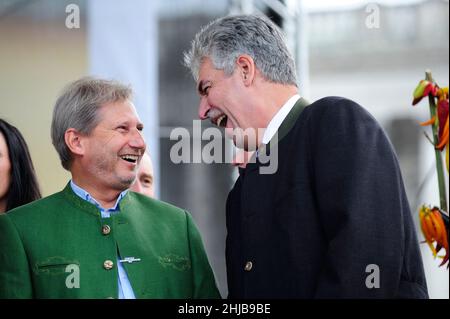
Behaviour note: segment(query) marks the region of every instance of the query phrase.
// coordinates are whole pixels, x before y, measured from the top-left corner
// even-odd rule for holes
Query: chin
[[[241,143],[236,143],[236,142],[233,138],[233,143],[236,148],[241,150],[248,151],[247,147]]]
[[[254,146],[256,145],[249,145],[248,141],[246,139],[242,139],[242,138],[238,140],[236,137],[233,137],[233,144],[234,144],[236,148],[241,149],[247,152],[252,151],[254,151],[258,148]]]
[[[119,188],[123,190],[130,188],[131,186],[134,182],[136,178],[135,174],[134,176],[124,177],[119,177],[116,184],[118,187]]]

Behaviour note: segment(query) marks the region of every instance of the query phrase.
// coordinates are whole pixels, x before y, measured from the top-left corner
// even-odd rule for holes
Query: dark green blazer
[[[366,110],[351,100],[337,97],[325,97],[304,108],[299,100],[279,128],[278,142],[272,139],[265,149],[258,151],[259,158],[242,171],[227,199],[227,241],[226,254],[229,297],[233,299],[272,299],[401,298],[428,298],[426,281],[416,232],[395,151],[380,125]],[[265,174],[260,169],[267,165],[261,159],[263,153],[270,153],[277,168],[274,174]],[[377,281],[378,287],[372,286]]]
[[[118,272],[117,268],[118,252],[121,258],[132,257],[141,261],[123,264],[135,294],[136,298],[220,298],[212,271],[206,255],[200,235],[189,213],[166,203],[131,192],[127,193],[120,203],[120,213],[107,218],[101,218],[98,208],[75,195],[68,183],[63,191],[0,215],[0,298],[118,298]]]

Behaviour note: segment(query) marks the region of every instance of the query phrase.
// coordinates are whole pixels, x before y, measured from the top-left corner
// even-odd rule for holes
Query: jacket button
[[[110,234],[111,230],[110,226],[108,225],[103,225],[102,228],[102,233],[103,235],[107,235]]]
[[[104,261],[103,267],[107,270],[109,270],[113,268],[114,264],[111,260],[108,260]]]
[[[248,261],[245,265],[244,270],[246,271],[250,271],[252,270],[253,264],[251,261]]]

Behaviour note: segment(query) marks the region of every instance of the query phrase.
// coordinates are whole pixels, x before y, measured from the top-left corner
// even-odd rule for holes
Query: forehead
[[[144,155],[141,160],[140,168],[140,172],[143,173],[150,175],[153,175],[153,168],[152,163],[150,157],[147,153],[144,153]]]
[[[212,81],[216,81],[225,78],[225,74],[223,70],[216,69],[210,58],[203,58],[201,63],[200,65],[198,77],[197,82],[197,89],[200,94],[202,94],[204,86],[208,83]]]
[[[6,140],[2,132],[0,132],[0,154],[7,154],[8,152],[7,143],[6,145]]]
[[[208,73],[213,70],[214,70],[214,66],[210,58],[206,57],[204,57],[201,61],[199,69],[199,77],[202,75],[206,74],[204,73]]]
[[[103,105],[99,108],[100,122],[105,121],[115,121],[120,120],[127,121],[132,120],[140,122],[140,120],[135,107],[132,102],[128,100],[119,101],[107,103]]]
[[[219,76],[223,76],[224,74],[223,70],[216,69],[210,58],[203,58],[199,68],[198,80],[198,84],[200,81],[211,80],[209,79],[215,78]]]

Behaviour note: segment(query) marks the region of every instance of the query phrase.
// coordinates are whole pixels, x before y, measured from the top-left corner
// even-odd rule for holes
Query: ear
[[[83,141],[83,135],[75,129],[73,128],[68,128],[70,129],[66,130],[64,138],[65,138],[65,142],[67,146],[71,152],[77,155],[84,155],[85,151],[85,147]]]
[[[236,70],[239,72],[239,76],[241,76],[245,86],[248,86],[252,84],[255,78],[256,72],[256,66],[254,61],[252,57],[248,55],[244,54],[238,57],[236,61],[237,66]]]

